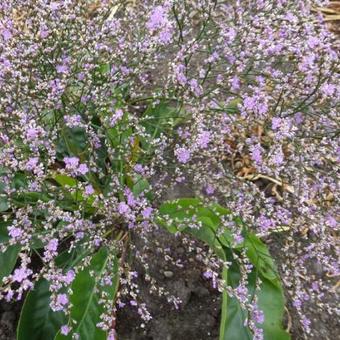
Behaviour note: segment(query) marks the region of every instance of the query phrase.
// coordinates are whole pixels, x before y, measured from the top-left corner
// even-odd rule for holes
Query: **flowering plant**
[[[0,192],[0,277],[2,281],[0,297],[8,301],[25,298],[18,327],[17,339],[115,339],[116,311],[127,303],[136,307],[142,319],[147,321],[152,317],[139,297],[135,282],[137,274],[129,265],[127,254],[139,257],[144,264],[145,257],[134,243],[135,236],[147,243],[154,228],[164,228],[175,235],[186,234],[206,245],[205,276],[223,294],[220,339],[290,339],[282,324],[285,303],[283,286],[292,301],[305,332],[313,332],[313,326],[304,311],[304,301],[313,300],[317,306],[333,282],[309,276],[309,267],[316,261],[328,276],[336,277],[337,179],[339,160],[338,104],[339,100],[338,55],[333,37],[327,30],[321,17],[315,17],[311,10],[316,1],[276,0],[228,1],[199,0],[189,1],[144,1],[126,5],[125,1],[45,0],[3,0],[0,5]],[[278,271],[263,239],[279,234],[287,258]],[[169,195],[179,189],[187,188],[186,195]],[[178,304],[176,297],[168,296],[169,301]]]

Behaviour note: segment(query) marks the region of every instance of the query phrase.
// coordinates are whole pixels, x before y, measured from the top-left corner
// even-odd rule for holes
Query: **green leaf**
[[[20,189],[27,188],[28,182],[27,176],[23,173],[21,172],[17,172],[14,177],[12,186],[13,185],[15,189]]]
[[[247,315],[246,311],[242,308],[238,300],[234,297],[229,297],[226,291],[224,291],[222,297],[222,308],[220,326],[220,331],[219,340],[252,340],[252,335],[248,327],[244,326]],[[225,268],[223,269],[222,276],[226,283],[234,288],[238,286],[240,279],[240,275],[239,268],[236,262],[234,261],[228,270]],[[232,258],[230,250],[226,250],[226,256],[230,261]]]
[[[6,197],[0,197],[0,212],[2,212],[7,211],[9,207],[8,202]]]
[[[19,193],[14,195],[12,199],[12,202],[18,207],[23,207],[29,205],[33,205],[37,203],[40,200],[44,202],[49,202],[50,198],[47,194],[39,192],[26,192],[22,193]]]
[[[103,307],[100,303],[99,305],[100,293],[104,289],[110,298],[113,300],[117,292],[119,279],[118,278],[118,264],[117,259],[112,269],[113,275],[113,285],[105,288],[101,287],[99,283],[99,279],[106,268],[109,256],[109,252],[106,247],[102,247],[93,257],[90,265],[82,271],[78,273],[72,285],[72,289],[73,293],[70,297],[71,309],[71,319],[77,322],[73,329],[73,332],[78,333],[81,340],[106,340],[107,336],[105,332],[95,326],[100,320],[100,316],[103,312]],[[63,340],[72,338],[71,334],[64,336],[59,332],[56,336],[55,340]],[[93,276],[89,274],[93,272]]]
[[[42,340],[53,339],[62,325],[66,323],[66,316],[61,312],[53,312],[49,306],[50,300],[49,283],[43,279],[36,283],[34,289],[27,294],[21,313],[17,330],[17,340]]]
[[[280,340],[289,340],[291,336],[282,328],[282,321],[284,313],[284,306],[285,302],[282,288],[280,280],[276,271],[275,265],[265,244],[254,234],[248,233],[246,239],[247,254],[250,260],[255,266],[254,271],[248,276],[248,291],[250,295],[255,293],[257,274],[262,282],[260,290],[256,292],[258,299],[258,306],[265,316],[265,322],[257,327],[264,329],[264,339],[267,340],[275,339]],[[229,297],[224,294],[222,306],[228,304],[227,312],[223,312],[221,321],[225,324],[222,330],[222,324],[221,327],[220,340],[233,339],[252,339],[250,331],[247,327],[242,326],[246,320],[247,314],[240,305],[237,299]],[[237,265],[234,261],[227,274],[228,284],[235,288],[239,284],[240,276],[239,270]],[[225,248],[228,260],[232,262],[231,250]]]
[[[281,284],[279,288],[278,285],[266,279],[262,279],[262,285],[259,293],[258,294],[258,301],[259,309],[263,311],[265,316],[264,324],[259,326],[264,329],[264,338],[269,340],[273,339],[282,340],[289,340],[290,336],[282,327],[282,321],[284,314],[284,309],[285,301]]]
[[[171,106],[168,102],[163,101],[155,106],[152,105],[147,108],[142,119],[143,120],[142,124],[146,129],[149,134],[154,137],[159,137],[160,133],[165,131],[171,129],[178,124],[182,120],[178,117],[181,113],[181,109]]]
[[[132,191],[135,197],[138,197],[141,193],[145,193],[150,189],[150,185],[148,181],[147,180],[140,177],[141,178],[138,178],[132,189]]]
[[[11,221],[2,221],[4,222],[0,222],[0,243],[8,241],[11,238],[8,236],[8,232],[7,228],[11,223]]]
[[[172,222],[168,223],[165,219],[158,222],[167,228],[171,232],[183,231],[191,234],[202,241],[208,244],[216,253],[216,254],[222,258],[224,257],[224,253],[222,250],[222,244],[226,244],[229,245],[231,241],[231,235],[226,231],[222,234],[218,236],[218,230],[221,221],[219,216],[229,211],[222,209],[216,204],[208,207],[204,207],[200,199],[194,198],[184,198],[173,201],[164,203],[160,206],[159,211],[161,216],[168,216]],[[198,225],[198,227],[188,227],[188,221]]]
[[[19,253],[20,253],[21,247],[20,245],[10,245],[12,246],[8,246],[8,247],[4,253],[0,253],[0,284],[1,286],[2,279],[6,276],[10,275],[12,272],[16,264]],[[11,224],[11,220],[6,222],[0,222],[0,243],[7,242],[10,238],[8,235],[7,227]]]
[[[6,251],[3,253],[0,252],[0,282],[1,284],[3,278],[11,274],[16,264],[18,256],[20,252],[21,248],[21,246],[17,245],[13,245],[8,247]]]
[[[267,247],[255,234],[247,232],[246,236],[245,241],[246,252],[248,257],[251,262],[257,269],[262,276],[267,279],[274,284],[280,286],[280,284],[277,270],[273,260],[269,252]]]
[[[75,179],[69,176],[65,175],[58,174],[54,176],[54,180],[59,184],[62,186],[68,186],[73,187],[77,186],[78,181]]]

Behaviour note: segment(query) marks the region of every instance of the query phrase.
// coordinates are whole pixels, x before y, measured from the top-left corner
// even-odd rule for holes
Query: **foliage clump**
[[[285,255],[279,270],[283,286],[299,316],[305,332],[313,332],[313,326],[304,309],[304,303],[311,300],[324,312],[336,312],[322,302],[324,293],[332,289],[332,281],[323,278],[337,276],[339,271],[336,254],[339,153],[339,57],[335,39],[327,30],[321,17],[312,13],[312,5],[322,5],[321,1],[278,0],[226,1],[201,0],[187,1],[144,1],[127,4],[123,1],[90,1],[5,0],[0,3],[0,192],[1,229],[0,258],[1,298],[8,301],[21,299],[29,290],[19,326],[18,337],[23,340],[35,326],[25,324],[25,311],[36,310],[35,301],[45,301],[52,325],[38,327],[45,338],[72,336],[87,339],[115,338],[116,310],[129,303],[147,321],[152,317],[138,295],[135,272],[128,265],[127,252],[145,258],[133,244],[132,234],[138,234],[146,243],[155,228],[164,227],[172,233],[185,233],[208,245],[205,276],[223,293],[221,340],[236,330],[238,338],[285,339],[289,337],[281,325],[284,303],[281,281],[266,246],[260,239],[275,235]],[[193,197],[165,203],[168,192],[177,187],[189,187]],[[310,270],[317,262],[325,276],[316,277]],[[240,322],[236,324],[228,308],[237,308]],[[177,305],[179,300],[157,289]],[[154,279],[146,276],[153,286]],[[90,305],[92,317],[87,314]]]

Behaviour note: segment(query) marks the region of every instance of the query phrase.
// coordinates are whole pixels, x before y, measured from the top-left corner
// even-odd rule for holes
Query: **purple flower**
[[[235,235],[234,236],[234,241],[236,245],[240,244],[244,241],[244,237],[240,234],[239,233]]]
[[[2,32],[3,39],[6,41],[10,40],[12,38],[12,34],[10,30],[6,29],[5,28]]]
[[[239,77],[235,76],[231,79],[231,87],[232,91],[237,92],[240,88],[240,81]]]
[[[90,183],[89,185],[85,186],[85,191],[84,191],[86,195],[91,195],[95,193],[93,192],[95,192],[93,187]]]
[[[201,96],[203,92],[202,88],[199,85],[197,80],[195,79],[191,79],[193,80],[190,80],[189,84],[191,88],[191,89],[194,93],[197,96]]]
[[[322,85],[321,88],[322,93],[326,96],[330,96],[329,97],[333,95],[336,90],[336,87],[332,84],[331,84],[326,83]]]
[[[34,127],[31,127],[26,130],[26,138],[29,140],[35,140],[39,135],[39,129],[38,129]]]
[[[41,38],[44,39],[48,37],[49,33],[50,32],[46,29],[41,29],[39,33]]]
[[[251,147],[251,159],[258,165],[260,165],[262,162],[262,147],[258,144],[257,144]]]
[[[64,117],[65,122],[68,127],[72,128],[77,127],[81,125],[81,116],[79,115],[68,115]]]
[[[58,65],[57,64],[56,69],[58,73],[66,74],[68,71],[68,66],[66,65]]]
[[[143,174],[144,172],[144,167],[140,164],[136,164],[134,167],[134,171],[139,174]]]
[[[70,327],[67,325],[63,325],[60,330],[61,334],[66,336],[67,335],[68,335],[70,331]]]
[[[312,289],[317,292],[319,291],[319,286],[318,282],[312,282]]]
[[[281,147],[279,147],[275,153],[272,158],[272,161],[274,165],[278,166],[282,165],[282,164],[284,161],[284,155]]]
[[[65,294],[58,294],[57,297],[57,303],[63,306],[68,304],[69,300],[68,301],[68,296]]]
[[[198,146],[204,149],[207,148],[208,145],[211,139],[211,133],[208,131],[204,131],[200,133],[197,138],[197,142],[196,140]]]
[[[256,99],[253,97],[246,97],[243,102],[243,104],[246,110],[251,111],[255,109],[256,105]]]
[[[30,275],[33,273],[32,270],[28,269],[29,268],[21,267],[23,268],[15,269],[15,270],[12,277],[13,279],[13,281],[20,283],[24,280]]]
[[[320,43],[320,41],[317,37],[313,36],[311,37],[307,40],[307,42],[308,46],[312,49],[316,48]]]
[[[252,314],[253,318],[254,319],[256,323],[260,324],[264,323],[265,319],[265,317],[263,311],[259,310],[256,305],[255,307]]]
[[[311,321],[305,316],[303,316],[301,320],[301,322],[303,326],[307,333],[311,332],[310,331],[310,327]]]
[[[46,249],[51,252],[55,252],[57,250],[58,244],[58,239],[54,238],[55,239],[51,239],[48,244],[47,243]]]
[[[331,228],[336,229],[338,221],[337,223],[337,221],[334,217],[329,215],[327,218],[326,222]]]
[[[159,34],[159,40],[160,42],[165,44],[170,42],[172,37],[172,31],[168,29],[163,29]],[[201,92],[201,89],[199,89],[197,90]]]
[[[51,2],[50,5],[50,9],[53,11],[55,11],[59,9],[60,5],[58,2]]]
[[[27,161],[25,166],[26,170],[31,171],[35,169],[37,167],[39,159],[38,157],[33,157],[31,158]]]
[[[115,330],[110,330],[109,334],[108,335],[107,340],[116,340],[116,334]]]
[[[209,184],[205,187],[205,191],[207,195],[211,195],[215,192],[215,188],[210,184]]]
[[[177,158],[177,160],[181,163],[185,164],[186,163],[190,160],[191,156],[191,154],[189,150],[183,147],[181,147],[176,149],[175,154]]]
[[[114,114],[111,118],[110,122],[110,126],[113,127],[116,125],[117,121],[118,121],[123,117],[123,113],[124,114],[122,109],[117,109]]]
[[[75,277],[75,272],[73,270],[69,270],[66,274],[63,279],[66,284],[71,284],[73,281]]]
[[[275,117],[273,118],[272,119],[272,128],[273,130],[277,130],[280,127],[282,120],[283,119]]]
[[[88,173],[89,169],[87,165],[83,163],[79,165],[78,170],[79,174],[84,175],[87,173]]]
[[[15,240],[19,240],[23,234],[23,233],[22,229],[21,229],[13,226],[9,226],[11,227],[8,227],[8,234],[11,238]]]
[[[243,303],[247,302],[248,298],[248,291],[247,287],[246,287],[242,284],[241,284],[235,289],[235,293],[236,293],[239,300]]]
[[[175,72],[176,78],[180,85],[184,86],[187,82],[187,77],[185,75],[185,71],[186,67],[182,64],[180,64],[176,66],[174,70]]]
[[[160,28],[166,24],[166,12],[164,7],[160,6],[156,6],[152,11],[150,15],[150,17],[146,25],[148,29],[152,31],[156,30]]]
[[[301,300],[297,299],[296,298],[293,302],[293,306],[298,309],[301,308],[302,304]]]
[[[130,212],[130,207],[124,202],[120,202],[118,205],[118,212],[123,215],[125,215]]]
[[[142,212],[142,214],[143,218],[148,219],[151,217],[153,210],[151,207],[149,207],[145,208]]]
[[[79,163],[79,158],[75,157],[64,157],[64,159],[63,159],[66,166],[66,169],[69,170],[74,170],[78,167]]]

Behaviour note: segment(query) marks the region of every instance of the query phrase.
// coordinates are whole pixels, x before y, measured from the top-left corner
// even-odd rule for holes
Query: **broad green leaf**
[[[18,172],[17,172],[14,177],[12,186],[13,185],[15,189],[18,189],[27,188],[28,183],[28,179],[26,175],[24,173]]]
[[[37,340],[53,339],[59,331],[61,326],[67,323],[67,318],[62,312],[53,312],[49,306],[50,300],[49,283],[43,279],[36,283],[34,289],[27,294],[21,314],[17,331],[17,340],[24,340],[28,339]],[[79,263],[89,252],[76,248],[70,252],[66,251],[57,256],[56,261],[57,266],[66,270]]]
[[[33,205],[37,203],[40,200],[44,202],[49,202],[50,198],[47,194],[39,192],[27,192],[23,193],[19,193],[14,195],[12,199],[12,202],[18,207],[23,207],[27,205]]]
[[[142,124],[146,129],[147,132],[153,137],[159,137],[160,133],[172,128],[177,125],[180,120],[181,110],[179,110],[175,107],[172,106],[168,103],[163,101],[159,104],[155,106],[151,105],[145,112],[142,119],[143,120]]]
[[[49,283],[43,279],[36,283],[34,289],[28,293],[22,309],[17,330],[17,340],[42,340],[53,339],[62,325],[66,323],[66,316],[61,312],[53,312],[49,306],[50,300]]]
[[[247,255],[251,262],[257,269],[262,276],[270,281],[274,284],[280,286],[277,270],[273,260],[265,244],[254,234],[248,232],[245,239],[245,246],[247,250]]]
[[[58,139],[57,150],[57,158],[62,161],[65,156],[74,155],[79,157],[82,163],[86,158],[87,152],[88,151],[87,136],[85,130],[79,127],[71,128],[64,126],[60,131],[60,138]]]
[[[173,201],[164,203],[160,206],[159,211],[161,216],[167,216],[171,219],[170,223],[165,220],[159,221],[159,223],[167,228],[171,232],[184,231],[193,235],[209,245],[217,252],[218,252],[220,257],[223,257],[223,252],[221,253],[222,245],[230,246],[232,239],[230,232],[227,230],[220,234],[220,216],[230,212],[216,204],[206,207],[203,206],[201,200],[194,198],[184,198]],[[197,228],[188,226],[189,222],[199,225]]]
[[[18,256],[20,252],[21,248],[19,245],[13,245],[8,247],[6,251],[3,253],[0,252],[0,284],[1,286],[2,279],[6,276],[10,275],[12,272],[16,264]],[[0,223],[0,243],[6,242],[10,239],[7,228],[11,223],[11,221],[3,222],[5,221],[1,222]]]
[[[132,191],[135,196],[136,197],[140,195],[141,193],[145,193],[150,189],[150,185],[148,181],[147,180],[142,178],[138,178],[132,189]]]
[[[100,293],[103,289],[100,285],[99,279],[106,268],[109,255],[108,249],[106,247],[102,247],[93,257],[90,265],[82,271],[78,273],[72,285],[72,289],[73,293],[70,297],[71,309],[71,319],[77,322],[72,331],[79,334],[81,340],[106,340],[107,336],[105,332],[95,326],[100,320],[100,316],[103,312],[103,307],[100,303],[99,305]],[[116,261],[114,268],[112,268],[113,274],[113,284],[107,288],[105,288],[105,291],[111,299],[114,299],[118,288],[118,264]],[[59,332],[54,339],[59,340],[72,339],[71,334],[64,336]]]
[[[9,208],[8,202],[6,197],[0,197],[0,212],[3,212],[8,210]]]
[[[285,301],[283,293],[282,287],[266,279],[262,278],[262,283],[260,291],[258,294],[258,301],[259,309],[263,311],[265,316],[264,324],[260,326],[264,331],[264,338],[270,340],[270,339],[285,340],[289,340],[290,336],[282,327],[282,321],[284,314],[284,309]]]
[[[62,186],[68,186],[73,187],[77,186],[78,181],[75,179],[69,176],[60,174],[58,174],[54,176],[54,180],[59,184]]]
[[[1,284],[3,278],[11,274],[16,264],[18,256],[20,252],[21,248],[19,245],[13,245],[8,247],[6,251],[3,253],[0,252],[0,282]]]
[[[11,221],[2,221],[4,222],[0,222],[0,243],[8,241],[10,237],[8,236],[8,232],[7,228],[11,223]]]
[[[238,300],[234,297],[229,297],[226,291],[224,291],[222,297],[222,308],[220,324],[220,331],[219,340],[252,340],[252,335],[248,327],[245,326],[245,322],[247,315],[246,311],[242,308]],[[222,277],[228,285],[234,288],[238,286],[240,279],[240,272],[237,264],[234,260],[228,270],[224,268],[222,273]],[[228,260],[232,261],[231,250],[225,249],[225,254]]]
[[[282,328],[282,323],[284,312],[284,304],[285,302],[282,287],[274,263],[266,246],[256,235],[249,233],[246,238],[247,254],[255,267],[254,271],[248,278],[248,291],[250,295],[255,294],[256,280],[258,274],[262,282],[260,290],[256,292],[258,299],[258,303],[259,309],[265,314],[265,322],[257,327],[264,329],[264,339],[267,340],[275,339],[280,340],[289,340],[291,336]],[[226,325],[221,329],[224,333],[220,332],[220,340],[233,339],[252,339],[249,337],[250,331],[246,327],[240,328],[246,319],[247,314],[241,307],[237,299],[223,295],[223,301],[222,305],[227,304],[228,306],[227,311],[224,316],[224,322]],[[235,287],[239,284],[240,274],[235,262],[234,262],[228,271],[228,285]],[[230,251],[225,247],[226,254],[230,253],[227,259],[231,260]],[[236,329],[239,329],[239,335],[237,335]]]

